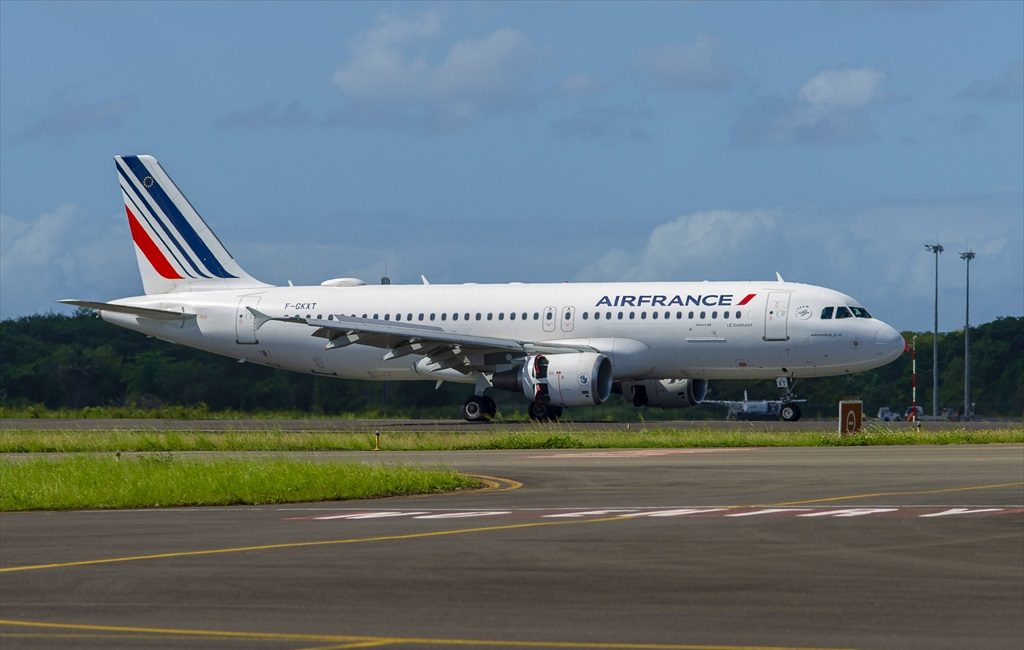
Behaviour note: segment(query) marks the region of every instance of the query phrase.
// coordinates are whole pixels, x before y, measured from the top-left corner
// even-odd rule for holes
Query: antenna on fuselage
[[[785,281],[781,275],[777,270],[776,272],[776,277],[778,282],[781,283],[785,283]]]

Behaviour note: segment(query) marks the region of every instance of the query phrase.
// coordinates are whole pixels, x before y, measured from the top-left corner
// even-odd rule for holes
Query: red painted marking
[[[182,276],[178,274],[132,213],[127,204],[125,207],[133,239],[135,243],[142,251],[155,270],[163,277],[167,279],[182,279]]]
[[[741,306],[745,305],[753,299],[756,295],[757,294],[749,294],[743,298],[737,305],[737,306]]]

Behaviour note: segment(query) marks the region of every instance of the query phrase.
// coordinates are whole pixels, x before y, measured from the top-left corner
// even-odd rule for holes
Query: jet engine
[[[521,391],[530,401],[555,406],[591,406],[604,403],[612,393],[613,369],[611,360],[607,356],[597,353],[587,352],[529,356],[518,369],[495,374],[492,381],[495,388]]]
[[[661,380],[652,380],[621,382],[622,393],[625,398],[632,401],[635,406],[648,406],[666,408],[681,408],[697,405],[705,398],[709,382],[705,379],[663,379]]]

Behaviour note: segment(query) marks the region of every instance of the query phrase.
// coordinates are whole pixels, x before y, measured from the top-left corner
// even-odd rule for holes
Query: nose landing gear
[[[797,397],[794,388],[796,380],[784,375],[776,378],[777,387],[782,390],[781,401],[782,402],[779,413],[781,420],[788,422],[794,422],[799,420],[802,414],[800,408],[796,403]]]

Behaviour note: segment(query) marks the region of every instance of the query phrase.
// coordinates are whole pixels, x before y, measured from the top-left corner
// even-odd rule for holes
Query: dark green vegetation
[[[0,511],[27,510],[47,510],[284,503],[367,498],[439,492],[480,486],[475,480],[444,469],[427,470],[414,467],[302,462],[274,459],[183,460],[166,453],[137,458],[104,456],[76,456],[54,459],[0,461]]]
[[[699,430],[683,431],[656,428],[633,431],[572,431],[570,426],[564,431],[526,431],[434,432],[425,433],[387,432],[381,435],[382,449],[390,451],[513,449],[603,448],[678,448],[889,445],[985,443],[1024,443],[1024,428],[989,430],[925,430],[918,432],[908,428],[874,427],[854,436],[842,437],[833,431],[787,432]],[[374,448],[374,436],[367,433],[251,431],[209,433],[182,431],[153,432],[116,430],[86,431],[0,431],[0,453],[96,452],[261,451],[366,451]]]
[[[150,338],[110,325],[84,310],[73,316],[39,315],[0,322],[0,416],[151,417],[201,418],[247,414],[297,416],[320,415],[455,418],[458,406],[470,392],[469,387],[450,383],[435,391],[432,382],[359,382],[302,375],[246,364]],[[1024,317],[1007,317],[972,328],[972,391],[979,416],[1022,416],[1024,407]],[[910,354],[882,368],[850,376],[799,381],[797,391],[809,402],[802,406],[805,417],[834,417],[837,400],[847,397],[864,399],[866,413],[873,415],[881,405],[904,409],[910,402]],[[566,417],[593,420],[721,419],[726,409],[708,405],[684,410],[636,409],[616,397],[602,407],[569,410]],[[963,332],[939,334],[940,406],[961,409],[963,400]],[[713,381],[707,399],[741,399],[745,388],[752,399],[772,399],[778,394],[773,381]],[[918,404],[931,405],[931,333],[918,334]],[[509,392],[495,391],[503,418],[525,419],[525,400]]]

